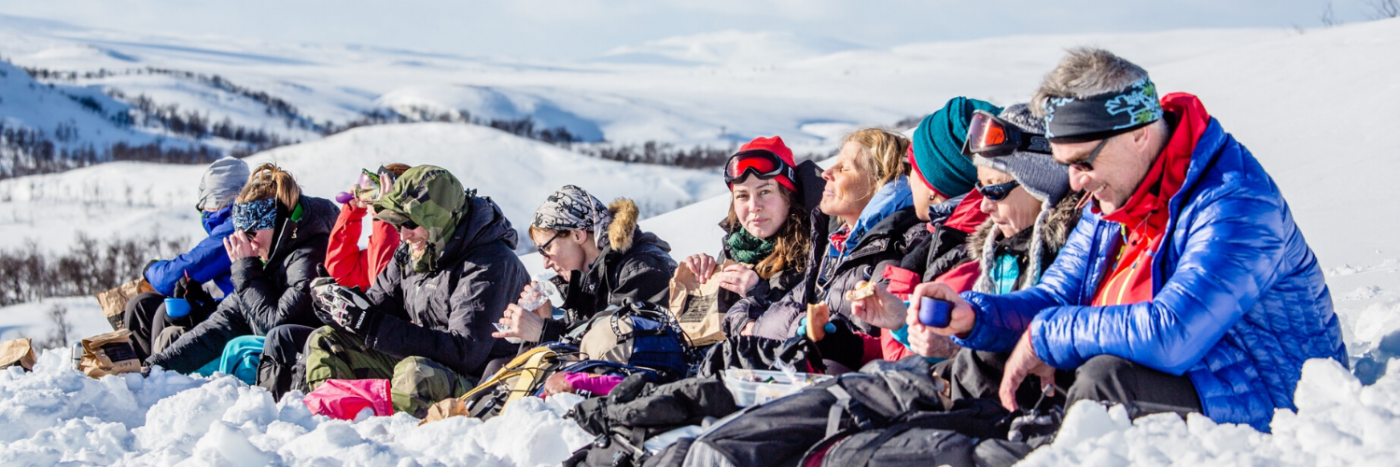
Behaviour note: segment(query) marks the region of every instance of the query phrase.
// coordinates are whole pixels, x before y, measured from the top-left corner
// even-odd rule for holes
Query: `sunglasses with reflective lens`
[[[1008,182],[989,186],[984,186],[980,181],[976,184],[976,188],[982,196],[994,202],[1000,202],[1007,198],[1011,192],[1019,186],[1019,182],[1014,179]]]
[[[1065,163],[1061,163],[1061,165],[1074,168],[1082,172],[1089,172],[1094,170],[1093,163],[1097,158],[1108,142],[1114,136],[1109,136],[1101,141],[1090,153],[1087,157],[1082,160]]]

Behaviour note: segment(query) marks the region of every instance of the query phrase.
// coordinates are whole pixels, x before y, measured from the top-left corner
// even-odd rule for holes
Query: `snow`
[[[33,374],[13,368],[0,373],[0,437],[0,465],[35,466],[65,463],[88,465],[225,465],[229,466],[298,465],[449,465],[520,466],[555,465],[592,439],[572,421],[560,418],[582,398],[572,395],[524,399],[487,422],[460,416],[418,427],[418,420],[403,413],[351,423],[311,414],[295,392],[274,403],[268,392],[219,373],[211,378],[191,377],[156,369],[146,378],[131,374],[92,379],[66,367],[67,354],[62,351],[43,352]]]

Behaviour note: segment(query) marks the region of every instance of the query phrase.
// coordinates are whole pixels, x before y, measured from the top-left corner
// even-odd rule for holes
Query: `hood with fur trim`
[[[1023,257],[1022,269],[1025,273],[1028,266],[1023,260],[1036,250],[1035,243],[1039,242],[1040,260],[1039,267],[1027,269],[1035,271],[1033,275],[1038,276],[1054,261],[1060,250],[1066,244],[1080,217],[1081,212],[1076,206],[1084,194],[1080,192],[1072,192],[1061,199],[1059,203],[1045,215],[1038,237],[1034,239],[1027,231],[1007,239],[1002,237],[995,227],[995,223],[989,218],[980,225],[968,238],[965,246],[971,259],[980,263],[983,277],[978,280],[979,288],[985,279],[989,280],[988,273],[994,265],[994,258],[988,258],[989,254],[1000,248],[1005,248]],[[1025,274],[1017,286],[1017,291],[1033,285],[1039,278],[1030,279],[1031,274]]]

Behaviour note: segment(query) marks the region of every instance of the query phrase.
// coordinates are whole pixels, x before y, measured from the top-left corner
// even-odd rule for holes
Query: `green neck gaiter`
[[[754,265],[768,257],[775,250],[775,243],[770,240],[757,238],[741,227],[728,236],[726,241],[734,260],[745,264]]]

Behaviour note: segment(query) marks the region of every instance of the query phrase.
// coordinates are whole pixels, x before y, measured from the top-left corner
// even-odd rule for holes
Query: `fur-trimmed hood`
[[[639,211],[634,201],[626,198],[619,198],[608,204],[608,210],[613,214],[613,219],[608,227],[607,232],[609,242],[614,251],[625,252],[631,248],[637,227],[638,215]]]
[[[999,248],[1004,248],[1027,259],[1038,254],[1040,263],[1032,265],[1028,263],[1022,264],[1022,277],[1018,281],[1016,290],[1027,288],[1038,282],[1039,276],[1055,259],[1079,221],[1081,211],[1076,208],[1084,192],[1072,192],[1067,195],[1052,209],[1044,215],[1039,226],[1038,238],[1034,238],[1035,226],[1010,238],[1001,237],[990,217],[969,236],[965,246],[971,259],[980,263],[982,275],[973,289],[987,293],[991,282],[989,273],[994,265],[994,258],[987,257]]]

